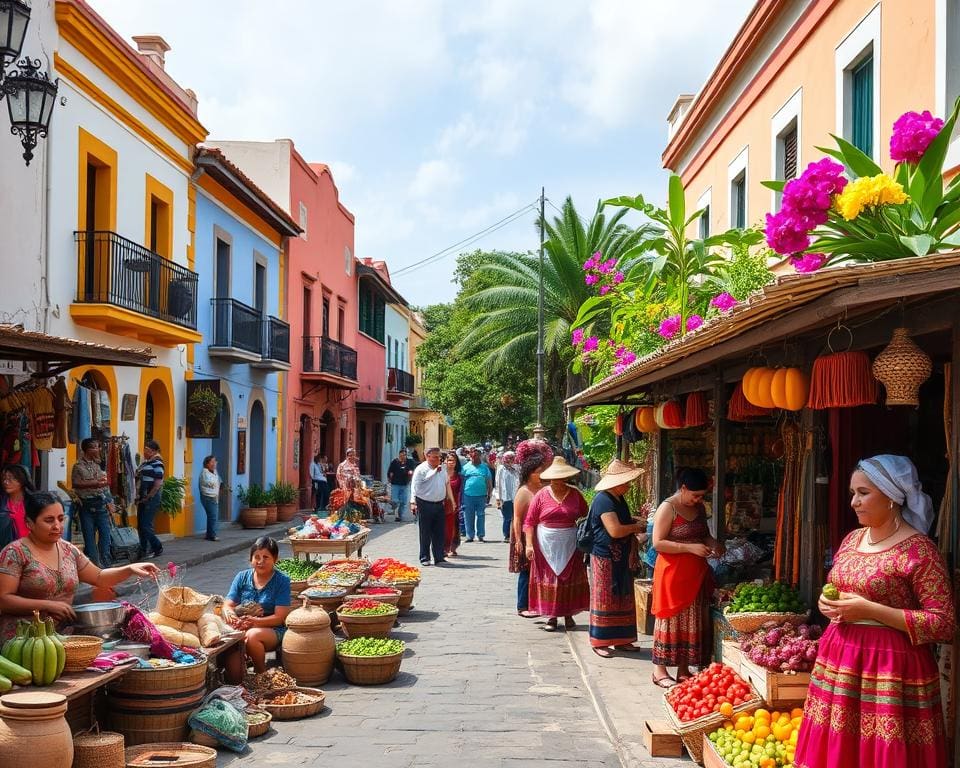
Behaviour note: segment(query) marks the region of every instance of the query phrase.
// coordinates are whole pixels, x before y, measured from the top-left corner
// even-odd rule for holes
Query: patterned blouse
[[[853,592],[875,602],[891,607],[904,609],[907,633],[913,645],[950,642],[954,634],[956,620],[953,609],[950,581],[945,563],[934,542],[922,534],[915,534],[885,550],[873,553],[858,552],[857,548],[867,529],[857,529],[846,536],[837,552],[828,580],[842,592]]]
[[[52,600],[72,604],[75,592],[80,582],[79,574],[90,561],[76,546],[62,540],[57,542],[60,566],[59,570],[51,568],[37,559],[30,550],[26,539],[20,539],[6,546],[0,553],[0,574],[13,576],[19,580],[17,596],[38,600]],[[17,622],[23,616],[1,615],[0,620],[0,641],[14,636]]]

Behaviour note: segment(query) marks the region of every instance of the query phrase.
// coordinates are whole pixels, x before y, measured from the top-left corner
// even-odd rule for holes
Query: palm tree
[[[557,393],[565,377],[568,393],[581,385],[569,370],[573,357],[570,335],[581,304],[596,292],[584,282],[583,264],[597,251],[620,262],[622,256],[650,235],[648,224],[635,229],[621,221],[628,209],[621,209],[608,218],[599,202],[591,221],[585,226],[571,199],[567,196],[560,216],[544,222],[544,340],[546,385]],[[466,354],[485,353],[484,362],[492,368],[529,366],[536,360],[539,265],[539,257],[534,254],[487,253],[473,274],[482,276],[486,286],[464,297],[465,306],[478,314],[473,326],[460,342],[459,349]],[[539,218],[536,225],[539,234]]]

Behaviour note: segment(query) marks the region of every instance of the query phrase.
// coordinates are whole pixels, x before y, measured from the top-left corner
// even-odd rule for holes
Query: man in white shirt
[[[497,496],[497,506],[501,511],[503,520],[502,525],[503,541],[509,542],[515,495],[519,487],[519,471],[515,463],[515,452],[506,450],[502,457],[502,462],[497,469],[495,484]]]
[[[438,565],[445,563],[444,552],[445,519],[444,500],[448,499],[454,503],[446,470],[441,464],[440,449],[432,446],[425,453],[426,458],[413,472],[411,487],[418,521],[420,542],[420,563],[424,566],[430,565],[430,553],[432,547],[434,563]]]

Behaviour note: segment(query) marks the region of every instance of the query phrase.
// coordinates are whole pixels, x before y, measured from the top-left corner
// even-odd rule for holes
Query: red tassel
[[[807,407],[814,409],[822,409],[876,404],[878,397],[878,383],[872,375],[870,358],[864,351],[845,351],[820,356],[814,361]]]

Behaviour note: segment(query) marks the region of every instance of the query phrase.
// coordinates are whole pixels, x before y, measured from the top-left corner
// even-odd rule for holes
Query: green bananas
[[[21,621],[18,625],[15,637],[7,641],[0,650],[0,692],[11,689],[12,684],[45,686],[53,683],[62,674],[65,664],[65,649],[55,629],[52,619],[41,620],[39,612],[35,611],[33,621]]]

